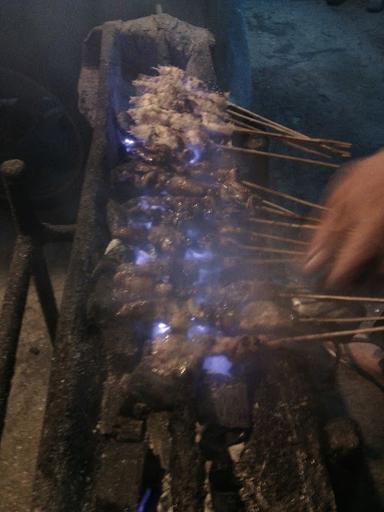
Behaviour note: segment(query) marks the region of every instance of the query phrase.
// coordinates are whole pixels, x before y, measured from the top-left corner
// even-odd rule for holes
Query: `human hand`
[[[366,264],[374,260],[384,261],[384,151],[380,151],[372,156],[353,162],[343,168],[331,187],[330,193],[325,204],[327,209],[324,213],[320,226],[310,244],[307,254],[305,269],[310,273],[323,270],[326,265],[329,269],[325,284],[328,287],[338,286],[352,281]]]

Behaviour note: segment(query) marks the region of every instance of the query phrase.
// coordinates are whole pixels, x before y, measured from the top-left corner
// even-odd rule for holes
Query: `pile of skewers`
[[[340,164],[331,161],[336,158],[347,158],[351,156],[350,151],[351,143],[336,140],[310,137],[304,134],[275,122],[267,118],[236,105],[232,103],[228,103],[227,113],[228,115],[228,122],[233,124],[233,132],[266,137],[296,150],[316,156],[316,159],[290,155],[291,154],[262,151],[233,146],[220,146],[227,150],[294,161],[300,163],[314,165],[331,168],[338,168]]]

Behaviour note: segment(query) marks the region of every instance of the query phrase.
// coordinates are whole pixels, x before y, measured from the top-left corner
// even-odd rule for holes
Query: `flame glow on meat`
[[[257,350],[257,339],[285,333],[292,327],[295,316],[302,315],[301,309],[280,298],[278,290],[241,248],[243,233],[255,228],[249,221],[261,199],[239,179],[236,163],[219,146],[231,143],[233,128],[227,121],[227,96],[210,90],[203,82],[174,67],[164,66],[158,68],[155,76],[141,76],[133,83],[137,91],[125,116],[129,130],[122,136],[123,160],[111,173],[111,198],[109,206],[109,226],[114,242],[110,245],[106,256],[108,272],[114,269],[112,278],[100,286],[103,312],[109,308],[113,316],[126,325],[126,332],[145,342],[141,364],[159,376],[172,378],[207,369],[224,367],[223,372],[208,371],[212,374],[223,375],[229,372],[224,357],[233,365],[237,355]],[[104,292],[111,289],[111,296]]]
[[[125,319],[130,330],[139,330],[149,342],[142,361],[158,375],[184,375],[199,368],[210,375],[228,376],[233,363],[230,359],[236,352],[234,346],[243,344],[241,334],[264,333],[263,326],[250,322],[252,333],[244,331],[243,311],[250,303],[256,311],[258,285],[253,278],[254,286],[244,291],[238,270],[246,265],[237,252],[227,241],[228,232],[234,231],[248,219],[253,207],[252,194],[240,183],[233,161],[224,156],[217,145],[230,143],[233,128],[227,121],[227,95],[211,91],[204,83],[178,68],[158,67],[156,76],[141,76],[134,83],[137,93],[131,100],[131,106],[126,114],[130,128],[121,140],[126,150],[124,160],[112,173],[112,187],[116,195],[123,198],[114,210],[119,212],[111,227],[112,235],[122,243],[125,251],[114,276],[113,303],[117,308],[117,318]],[[264,309],[259,321],[269,327],[276,319],[275,310],[264,300],[259,309]],[[229,283],[225,283],[223,276],[226,272],[234,274]],[[234,343],[222,341],[230,337]]]

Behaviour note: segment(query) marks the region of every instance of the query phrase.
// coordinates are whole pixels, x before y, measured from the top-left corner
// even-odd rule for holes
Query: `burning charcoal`
[[[110,438],[103,446],[102,452],[100,458],[101,463],[97,470],[95,481],[95,493],[98,506],[103,510],[136,510],[137,504],[139,500],[141,480],[144,468],[145,454],[145,445],[141,442],[120,442]],[[128,487],[125,482],[131,482]]]
[[[212,465],[210,473],[210,483],[214,509],[223,512],[237,512],[244,510],[239,495],[240,486],[235,477],[231,461],[229,457],[225,460],[215,461]]]
[[[240,327],[242,331],[254,334],[259,334],[274,333],[292,328],[292,318],[291,311],[287,308],[275,302],[263,300],[259,300],[247,304],[240,313]]]
[[[170,424],[170,432],[172,441],[171,448],[171,463],[172,471],[171,488],[175,512],[202,512],[204,503],[204,490],[205,470],[203,457],[198,446],[195,441],[195,433],[196,417],[194,411],[187,404],[172,412]]]
[[[219,374],[206,376],[203,381],[200,389],[199,412],[203,422],[212,425],[217,425],[226,429],[234,429],[245,430],[250,428],[251,424],[251,414],[247,388],[245,384],[237,380],[229,378],[223,379],[221,379]]]
[[[166,472],[170,471],[170,461],[171,439],[169,431],[170,415],[168,412],[152,412],[147,419],[147,434],[150,447],[155,455],[159,457],[162,467]]]

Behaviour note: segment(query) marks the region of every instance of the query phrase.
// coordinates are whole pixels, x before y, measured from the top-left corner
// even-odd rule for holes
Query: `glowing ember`
[[[143,495],[138,506],[137,511],[138,512],[145,512],[152,493],[151,489],[147,489]]]
[[[168,334],[171,330],[171,326],[170,325],[163,322],[158,322],[153,326],[152,333],[152,337],[155,338]]]
[[[207,250],[202,250],[188,249],[185,254],[185,259],[188,261],[207,261],[211,259],[212,259],[213,255],[211,251]]]
[[[233,364],[226,356],[222,355],[216,355],[214,356],[209,356],[204,359],[203,364],[203,369],[206,373],[214,375],[220,375],[228,377],[232,376],[231,370],[233,366]]]

